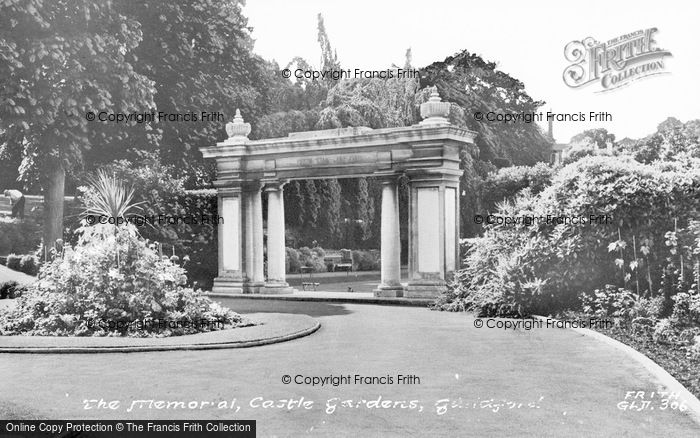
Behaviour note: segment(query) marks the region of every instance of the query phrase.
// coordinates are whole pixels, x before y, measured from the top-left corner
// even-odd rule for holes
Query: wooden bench
[[[308,289],[313,289],[311,290],[316,291],[318,286],[321,284],[317,282],[302,282],[302,290],[305,291]]]

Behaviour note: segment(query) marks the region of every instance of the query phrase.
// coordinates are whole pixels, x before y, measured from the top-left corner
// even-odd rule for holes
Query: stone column
[[[261,187],[261,183],[250,183],[244,188],[243,197],[245,201],[244,215],[245,217],[245,229],[244,233],[245,241],[245,272],[243,290],[244,293],[259,293],[261,288],[264,284],[264,264],[263,241],[263,223],[262,210]]]
[[[219,189],[217,198],[218,204],[218,215],[223,219],[218,222],[218,277],[214,279],[212,293],[234,294],[243,292],[243,281],[242,262],[243,250],[242,227],[242,200],[240,187],[227,187]]]
[[[393,297],[402,297],[404,288],[401,284],[400,271],[400,233],[398,187],[395,177],[387,177],[382,182],[381,230],[381,283],[374,292],[374,296]]]
[[[293,292],[286,281],[286,256],[285,233],[285,220],[283,190],[284,182],[275,182],[266,184],[265,189],[268,196],[267,223],[267,280],[264,288],[262,292],[268,294],[289,293]]]
[[[409,281],[404,296],[409,297],[434,298],[446,289],[446,279],[449,279],[459,263],[458,246],[459,227],[458,200],[459,175],[449,173],[412,175],[410,185],[409,218]]]

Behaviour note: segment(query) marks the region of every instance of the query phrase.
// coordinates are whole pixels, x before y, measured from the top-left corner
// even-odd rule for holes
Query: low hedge
[[[32,254],[20,255],[15,254],[11,254],[7,256],[6,262],[6,266],[10,269],[25,273],[29,275],[35,276],[39,273],[40,261],[36,256]]]
[[[313,268],[313,272],[333,272],[336,263],[329,262],[325,262],[326,251],[320,247],[316,247],[312,248],[304,247],[297,249],[286,247],[286,273],[299,273],[301,267],[308,267]],[[353,262],[353,270],[358,271],[375,271],[381,269],[380,254],[378,250],[352,250]]]
[[[8,218],[0,218],[0,255],[13,253],[18,254],[24,254],[34,252],[40,244],[41,240],[41,230],[39,224],[28,218],[23,220]]]

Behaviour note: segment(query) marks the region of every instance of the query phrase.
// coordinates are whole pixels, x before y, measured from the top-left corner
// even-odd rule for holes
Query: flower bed
[[[596,328],[594,329],[631,347],[647,356],[667,371],[697,397],[700,398],[700,356],[691,352],[689,348],[673,344],[663,344],[656,342],[650,334],[641,334],[635,330],[632,324],[628,323],[608,328]]]
[[[43,264],[39,273],[39,279],[18,299],[16,307],[0,316],[0,335],[85,336],[130,336],[137,337],[182,335],[237,327],[252,324],[238,314],[217,304],[197,290],[185,286],[187,280],[186,271],[172,260],[156,251],[156,245],[141,237],[133,224],[127,223],[121,225],[101,224],[90,226],[84,225],[77,230],[77,244],[63,246],[52,261]],[[117,180],[102,173],[94,183],[94,192],[86,198],[88,210],[111,217],[124,217],[133,206],[130,202],[134,193]]]

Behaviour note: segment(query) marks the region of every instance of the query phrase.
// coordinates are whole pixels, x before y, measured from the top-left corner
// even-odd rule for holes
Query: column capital
[[[267,192],[281,191],[285,185],[290,181],[287,180],[274,180],[270,181],[264,181],[264,191]]]

